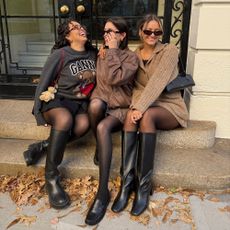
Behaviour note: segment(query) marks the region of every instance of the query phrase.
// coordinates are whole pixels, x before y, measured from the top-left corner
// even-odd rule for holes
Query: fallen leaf
[[[172,214],[173,213],[172,210],[168,210],[164,216],[162,220],[163,223],[166,223],[168,221]]]
[[[23,215],[21,216],[20,217],[20,222],[25,223],[27,225],[29,225],[35,222],[36,222],[37,218],[37,216],[33,216]]]
[[[223,208],[219,208],[220,211],[223,212],[230,212],[230,206],[228,205]]]
[[[60,220],[56,217],[55,217],[51,219],[50,223],[54,225],[56,225],[59,221]]]
[[[220,202],[220,199],[216,197],[211,197],[213,198],[209,198],[207,199],[213,202]]]
[[[7,225],[6,229],[8,229],[14,225],[20,222],[21,218],[20,217],[16,219],[11,222]]]
[[[76,226],[83,228],[85,228],[89,225],[84,224],[86,225],[78,225]]]

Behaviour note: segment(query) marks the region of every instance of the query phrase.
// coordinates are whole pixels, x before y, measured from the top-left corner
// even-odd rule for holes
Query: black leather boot
[[[131,212],[131,214],[137,216],[144,212],[147,207],[148,207],[149,201],[149,196],[152,192],[152,183],[153,165],[155,149],[156,139],[156,134],[154,133],[139,133],[139,142],[138,155],[137,164],[136,181],[136,185],[137,185],[135,197],[133,205]]]
[[[36,143],[32,143],[34,144],[29,145],[27,150],[23,152],[23,154],[25,161],[26,165],[28,166],[36,164],[45,154],[47,151],[47,150],[49,143],[49,139]]]
[[[70,201],[68,194],[65,192],[60,183],[60,179],[59,172],[57,168],[61,163],[63,158],[64,151],[69,137],[69,132],[67,131],[58,131],[54,129],[51,130],[50,139],[50,143],[48,149],[46,161],[45,172],[46,189],[48,194],[50,205],[54,208],[59,209],[64,208],[69,205]]]
[[[104,199],[97,198],[97,195],[87,214],[85,221],[86,224],[91,225],[95,225],[99,223],[103,218],[105,214],[110,201],[110,196],[109,191],[107,191],[107,195],[102,198]]]
[[[116,212],[116,213],[121,211],[126,208],[130,195],[134,188],[135,170],[136,161],[137,153],[138,140],[138,136],[137,132],[122,132],[122,148],[121,171],[121,185],[120,190],[112,206],[112,211]]]

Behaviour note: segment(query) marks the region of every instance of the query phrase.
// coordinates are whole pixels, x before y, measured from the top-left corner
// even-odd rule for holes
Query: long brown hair
[[[139,22],[138,25],[138,29],[141,30],[142,30],[144,25],[149,23],[150,21],[154,21],[158,22],[159,25],[162,31],[163,31],[163,27],[162,23],[160,19],[157,15],[153,14],[149,14],[145,15]]]

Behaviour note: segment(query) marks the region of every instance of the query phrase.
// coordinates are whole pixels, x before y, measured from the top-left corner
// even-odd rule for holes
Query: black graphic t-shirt
[[[60,73],[58,83],[58,95],[61,95],[67,98],[76,99],[82,99],[85,97],[81,97],[81,93],[80,88],[85,86],[85,85],[95,81],[96,73],[96,53],[92,51],[88,51],[78,52],[74,50],[69,47],[65,47],[64,50],[64,60],[61,72]]]

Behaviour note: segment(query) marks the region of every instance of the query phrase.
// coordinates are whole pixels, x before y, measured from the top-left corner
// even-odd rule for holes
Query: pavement
[[[166,230],[229,230],[230,224],[230,191],[226,190],[225,192],[209,193],[198,195],[194,193],[188,196],[184,193],[167,193],[163,191],[154,192],[150,199],[149,209],[136,219],[131,217],[129,213],[131,206],[130,204],[120,215],[114,214],[111,210],[111,201],[104,219],[98,225],[94,226],[87,226],[84,221],[87,210],[86,206],[78,210],[75,202],[68,208],[64,210],[58,211],[51,208],[47,208],[47,197],[42,197],[36,205],[28,206],[23,206],[17,207],[10,197],[8,193],[0,193],[0,229],[23,230],[27,229],[36,230],[78,230],[82,229],[115,230],[145,230],[149,229]],[[28,225],[29,220],[33,223]],[[24,218],[25,222],[20,222]]]

